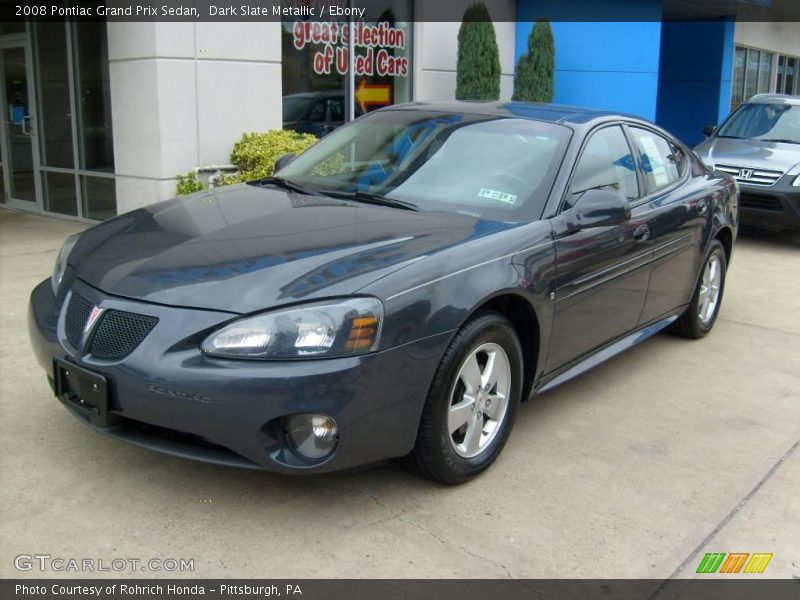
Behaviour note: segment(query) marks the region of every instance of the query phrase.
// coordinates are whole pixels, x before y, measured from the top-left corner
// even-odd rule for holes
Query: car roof
[[[327,91],[309,92],[302,92],[283,96],[284,99],[289,98],[300,98],[304,99],[335,97],[344,97],[344,92],[339,91],[335,90],[325,90]]]
[[[624,113],[567,105],[510,101],[447,101],[445,102],[415,102],[393,105],[382,110],[405,110],[438,111],[449,113],[472,114],[519,118],[563,124],[583,125],[599,120],[607,120],[615,118],[620,118],[643,122],[648,122],[640,117]]]
[[[760,104],[779,104],[800,105],[800,96],[796,95],[774,94],[759,94],[748,99],[745,103]]]

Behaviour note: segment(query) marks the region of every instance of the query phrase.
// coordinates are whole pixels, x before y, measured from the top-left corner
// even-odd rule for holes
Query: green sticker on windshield
[[[511,205],[515,205],[518,197],[516,195],[496,190],[486,188],[482,188],[479,192],[478,196],[485,198],[502,202]]]

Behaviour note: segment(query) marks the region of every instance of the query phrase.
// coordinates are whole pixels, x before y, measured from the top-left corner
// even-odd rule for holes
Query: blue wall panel
[[[534,23],[539,19],[556,17],[569,7],[571,14],[591,16],[601,6],[605,14],[623,14],[629,19],[641,19],[622,22],[552,22],[556,51],[555,102],[626,112],[654,120],[657,112],[662,4],[661,0],[607,0],[602,3],[592,0],[518,0],[515,48],[515,61],[527,50],[527,40]]]
[[[730,21],[716,20],[701,22],[680,22],[664,23],[662,30],[661,59],[657,121],[689,145],[695,145],[703,140],[702,130],[705,125],[718,123],[727,113],[729,108],[732,68],[734,23]]]

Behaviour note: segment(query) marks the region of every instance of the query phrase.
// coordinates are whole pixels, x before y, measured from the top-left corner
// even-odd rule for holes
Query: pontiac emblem
[[[83,336],[86,337],[93,327],[101,315],[105,310],[97,306],[94,306],[91,311],[83,330]]]

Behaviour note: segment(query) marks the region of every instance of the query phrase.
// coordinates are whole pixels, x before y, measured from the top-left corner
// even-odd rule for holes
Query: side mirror
[[[621,193],[605,190],[593,189],[585,192],[574,209],[568,212],[572,213],[569,218],[568,229],[574,231],[589,228],[610,226],[620,224],[630,219],[631,212],[628,201]]]
[[[282,155],[277,159],[274,165],[273,173],[277,173],[281,169],[290,163],[294,158],[295,154],[290,152]]]
[[[706,125],[703,129],[703,134],[707,137],[711,137],[714,133],[716,129],[715,125],[708,124],[710,125]]]

